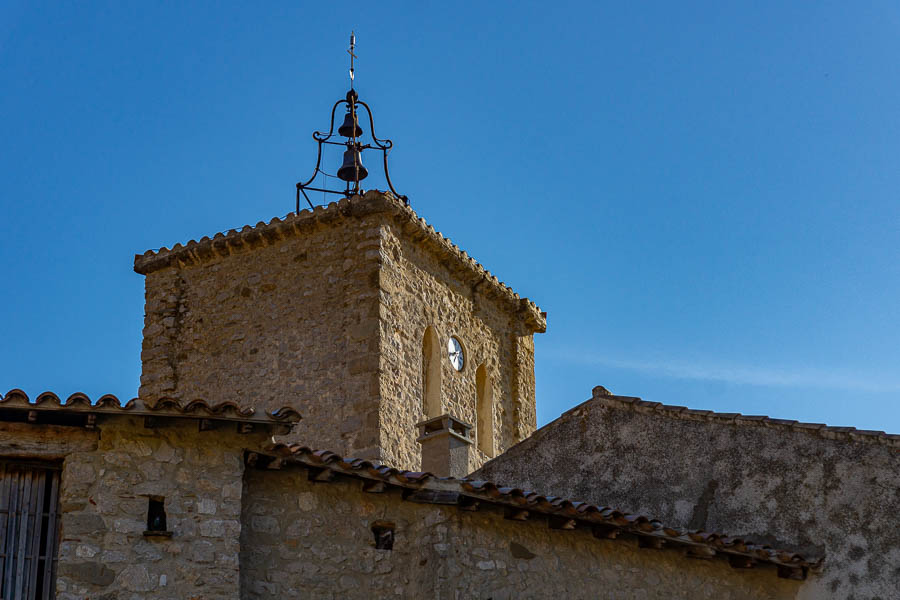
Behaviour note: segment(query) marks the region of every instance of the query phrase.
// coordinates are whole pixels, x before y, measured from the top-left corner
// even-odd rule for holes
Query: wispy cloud
[[[773,387],[812,388],[877,393],[900,393],[900,381],[887,380],[882,376],[832,369],[786,368],[766,366],[726,364],[709,361],[691,361],[674,359],[638,358],[629,358],[612,357],[592,352],[550,351],[552,357],[561,360],[589,365],[640,372],[652,376],[688,380],[723,382],[735,384]]]

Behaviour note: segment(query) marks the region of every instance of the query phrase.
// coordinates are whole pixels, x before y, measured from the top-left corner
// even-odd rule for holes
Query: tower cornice
[[[370,190],[364,194],[287,215],[283,218],[275,217],[267,223],[261,222],[196,240],[191,240],[185,244],[176,244],[170,249],[165,247],[135,256],[134,271],[144,275],[169,267],[195,265],[254,248],[276,244],[285,239],[300,236],[316,228],[333,226],[351,219],[356,219],[375,214],[384,214],[390,217],[403,233],[418,238],[430,252],[435,253],[448,267],[471,280],[482,293],[505,304],[521,317],[530,332],[540,333],[546,331],[546,315],[534,302],[520,296],[459,247],[416,214],[413,209],[389,193]]]

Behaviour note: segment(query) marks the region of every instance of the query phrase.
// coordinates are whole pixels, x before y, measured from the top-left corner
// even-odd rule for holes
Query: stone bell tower
[[[370,131],[375,128],[371,113],[352,88],[343,102],[348,111],[337,133],[348,140],[334,143],[334,109],[330,132],[313,134],[321,150],[312,179],[297,185],[297,211],[284,218],[135,256],[135,271],[145,276],[146,299],[140,396],[149,403],[168,396],[184,401],[200,398],[264,409],[293,405],[303,416],[290,441],[355,457],[380,460],[392,466],[415,470],[425,466],[439,474],[464,475],[530,434],[536,428],[533,335],[546,329],[546,316],[532,302],[516,294],[416,215],[401,195],[361,190],[359,183],[369,172],[362,166],[361,151],[384,152],[385,179],[393,192],[385,158],[392,142],[373,137],[364,145],[358,114],[365,108]],[[320,170],[323,144],[347,145],[338,177],[348,183],[340,202],[299,211],[299,203]]]
[[[514,293],[390,194],[371,192],[326,206],[135,257],[135,271],[145,276],[146,301],[140,396],[150,403],[165,397],[230,401],[264,410],[294,405],[304,417],[293,435],[296,442],[357,457],[372,458],[406,469],[421,469],[420,422],[446,414],[475,427],[468,462],[471,470],[530,434],[536,427],[533,334],[545,331],[545,317],[534,304]],[[451,337],[461,352],[452,357]]]

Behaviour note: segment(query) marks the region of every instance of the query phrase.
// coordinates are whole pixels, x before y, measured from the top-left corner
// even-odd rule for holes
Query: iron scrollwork
[[[313,139],[317,142],[318,148],[316,164],[312,175],[306,182],[297,182],[296,212],[300,211],[300,195],[302,194],[312,209],[313,205],[306,191],[316,191],[350,197],[363,192],[360,187],[360,183],[368,174],[368,170],[362,165],[361,154],[364,150],[378,150],[382,152],[384,172],[386,182],[392,193],[408,205],[408,198],[396,191],[390,178],[388,167],[388,155],[393,145],[391,140],[378,138],[375,134],[373,114],[368,104],[360,100],[355,90],[351,88],[344,99],[339,100],[332,106],[330,126],[327,134],[316,130],[313,134]],[[345,146],[344,161],[336,176],[326,173],[321,169],[323,144]],[[345,190],[332,190],[312,186],[316,176],[321,173],[329,177],[336,177],[346,182]],[[363,132],[358,122],[358,110],[360,106],[366,110],[372,143],[362,144],[358,138]],[[342,105],[346,107],[345,120],[336,133],[334,129],[336,109]],[[335,135],[346,137],[347,141],[332,141]]]

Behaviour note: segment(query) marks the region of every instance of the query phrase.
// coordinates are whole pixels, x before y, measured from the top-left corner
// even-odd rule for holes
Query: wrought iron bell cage
[[[318,144],[317,160],[313,175],[306,181],[297,183],[296,211],[300,211],[300,199],[301,193],[311,208],[314,208],[306,191],[313,191],[341,195],[347,197],[363,193],[359,183],[368,176],[368,170],[362,163],[362,152],[366,150],[380,150],[382,154],[385,179],[390,191],[408,205],[408,198],[396,191],[390,178],[388,167],[388,155],[393,145],[391,140],[378,138],[375,134],[373,114],[369,106],[358,98],[357,92],[351,87],[344,98],[339,100],[333,106],[328,134],[318,131],[313,132],[313,138]],[[343,164],[338,170],[336,175],[329,175],[322,170],[322,149],[325,144],[345,147]],[[346,182],[345,190],[332,190],[322,187],[313,187],[313,182],[320,173],[329,177],[336,177]],[[369,132],[373,143],[362,143],[359,139],[365,131],[359,124],[360,106],[364,109],[368,118]],[[346,110],[343,122],[335,132],[335,117],[339,106],[344,106]],[[335,141],[331,139],[337,135],[344,137],[347,141]]]

